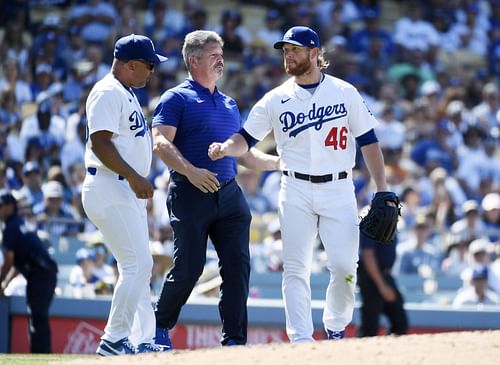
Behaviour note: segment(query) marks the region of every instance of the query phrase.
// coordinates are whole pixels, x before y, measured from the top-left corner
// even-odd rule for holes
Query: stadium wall
[[[100,299],[88,300],[64,298],[55,298],[51,307],[51,318],[53,353],[94,353],[103,330],[110,307],[110,299]],[[429,304],[412,304],[406,305],[410,323],[410,333],[429,333],[470,330],[500,329],[500,308],[476,308],[452,309],[448,306]],[[220,346],[220,322],[216,298],[193,298],[183,307],[179,323],[171,334],[177,349],[191,349]],[[284,313],[283,304],[280,299],[256,299],[251,298],[248,303],[249,325],[248,343],[253,344],[287,341],[284,325]],[[8,297],[0,300],[0,352],[25,353],[29,352],[27,329],[27,311],[25,297]],[[315,338],[319,340],[324,338],[321,321],[323,301],[315,300],[313,304],[313,318],[315,329]],[[347,337],[354,337],[359,319],[359,303],[356,307],[352,323],[347,330]],[[384,333],[385,322],[381,322],[380,334]]]

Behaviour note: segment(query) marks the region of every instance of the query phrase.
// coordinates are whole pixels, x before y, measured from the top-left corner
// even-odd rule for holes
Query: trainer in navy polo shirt
[[[217,80],[221,77],[224,64],[222,48],[223,41],[217,33],[209,31],[195,31],[186,35],[183,51],[190,77],[179,85],[165,92],[154,112],[152,125],[155,151],[169,167],[171,174],[166,203],[173,232],[174,244],[173,266],[166,276],[156,306],[156,344],[172,346],[168,333],[176,324],[182,307],[186,302],[203,271],[206,260],[207,242],[211,241],[218,255],[219,270],[221,277],[219,309],[222,325],[221,345],[244,345],[247,340],[247,306],[250,268],[249,237],[251,213],[242,191],[234,178],[236,174],[236,159],[228,158],[212,161],[208,155],[208,147],[214,141],[223,141],[240,130],[242,123],[236,102],[230,97],[220,92],[216,86]]]
[[[213,141],[223,141],[240,130],[242,124],[238,107],[234,99],[222,93],[216,88],[213,94],[207,89],[192,79],[188,79],[181,84],[169,90],[162,95],[159,105],[155,108],[152,126],[163,125],[169,125],[177,128],[174,144],[185,158],[197,167],[207,169],[218,174],[217,178],[221,184],[234,178],[237,172],[236,159],[231,157],[214,161],[209,158],[207,153],[208,147]]]

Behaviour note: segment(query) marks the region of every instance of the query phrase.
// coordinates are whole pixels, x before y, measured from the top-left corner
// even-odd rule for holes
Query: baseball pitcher
[[[285,72],[292,77],[265,95],[253,108],[243,128],[223,143],[212,143],[208,152],[211,159],[218,159],[228,156],[239,156],[272,131],[275,138],[283,172],[279,197],[279,216],[282,233],[284,270],[282,287],[285,304],[286,324],[287,333],[291,342],[313,342],[310,278],[315,238],[319,235],[327,254],[330,280],[326,293],[326,305],[324,309],[323,322],[328,339],[343,339],[345,327],[351,322],[355,302],[354,297],[359,240],[358,214],[352,179],[352,169],[355,163],[356,142],[360,147],[378,191],[386,191],[383,157],[373,130],[377,122],[354,87],[348,83],[320,72],[327,64],[321,54],[319,38],[316,32],[308,27],[296,26],[288,30],[281,41],[275,43],[274,48],[283,50]]]

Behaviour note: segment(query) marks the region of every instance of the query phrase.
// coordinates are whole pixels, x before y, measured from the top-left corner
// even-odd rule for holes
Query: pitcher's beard
[[[299,76],[303,75],[311,69],[311,63],[309,59],[306,59],[306,60],[300,63],[295,62],[294,66],[287,64],[285,61],[285,69],[286,73],[292,76]]]

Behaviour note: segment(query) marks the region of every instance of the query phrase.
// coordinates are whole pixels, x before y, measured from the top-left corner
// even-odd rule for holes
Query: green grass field
[[[58,361],[65,360],[81,359],[89,357],[96,357],[92,355],[76,355],[54,354],[0,354],[0,365],[32,365],[30,364],[42,365],[49,364],[49,362],[53,364]]]

